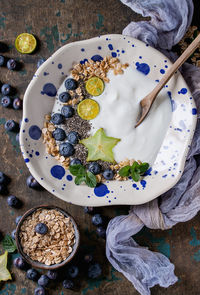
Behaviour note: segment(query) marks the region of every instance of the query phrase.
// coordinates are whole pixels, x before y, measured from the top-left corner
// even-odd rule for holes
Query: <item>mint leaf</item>
[[[72,175],[77,176],[85,176],[86,171],[85,167],[79,164],[77,165],[78,164],[74,165],[73,165],[69,167],[69,170]]]
[[[123,167],[119,170],[119,174],[121,177],[125,177],[129,176],[130,172],[130,168],[132,168],[128,165]]]
[[[149,164],[145,162],[141,164],[140,164],[139,168],[140,172],[140,174],[144,174],[148,169],[149,168]]]
[[[12,236],[6,235],[2,241],[2,243],[3,249],[9,253],[12,253],[17,249],[15,241],[10,237]]]
[[[138,182],[140,178],[140,176],[136,171],[132,171],[131,174],[132,179],[136,182]]]
[[[96,187],[97,182],[96,180],[96,176],[92,173],[88,171],[86,175],[85,181],[86,185],[93,188],[94,187]]]
[[[139,168],[140,164],[139,166],[138,162],[135,161],[132,165],[131,167],[131,171],[135,170],[135,169]]]
[[[75,184],[78,185],[79,185],[83,182],[85,181],[85,176],[76,176],[75,180]]]

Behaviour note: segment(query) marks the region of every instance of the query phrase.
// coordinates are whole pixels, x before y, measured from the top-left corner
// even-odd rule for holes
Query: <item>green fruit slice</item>
[[[11,280],[12,278],[10,273],[7,268],[7,259],[8,253],[6,250],[4,254],[0,256],[0,281],[4,281]]]
[[[113,163],[115,162],[114,155],[112,150],[114,147],[121,139],[116,138],[112,137],[108,137],[105,133],[104,128],[99,128],[94,135],[80,141],[88,150],[88,154],[87,161],[93,161],[100,160]]]

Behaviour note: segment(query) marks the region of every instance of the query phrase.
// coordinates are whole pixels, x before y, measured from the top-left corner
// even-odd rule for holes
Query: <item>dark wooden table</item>
[[[17,71],[9,71],[5,68],[0,68],[0,81],[4,83],[8,82],[17,89],[17,93],[21,98],[36,69],[36,63],[41,58],[47,58],[61,46],[67,43],[88,38],[107,33],[121,33],[123,28],[132,20],[142,20],[141,16],[137,15],[119,1],[113,0],[42,0],[14,0],[0,0],[0,39],[8,43],[9,51],[4,55],[16,58],[21,64],[21,69]],[[30,174],[20,153],[19,147],[15,139],[15,134],[4,132],[4,122],[8,119],[21,120],[22,112],[0,107],[0,131],[1,135],[0,146],[0,169],[10,176],[12,180],[8,191],[23,200],[23,207],[19,210],[9,209],[5,197],[0,196],[0,229],[4,234],[9,233],[15,228],[15,218],[33,206],[45,203],[57,205],[65,209],[77,219],[81,233],[81,244],[94,254],[95,259],[103,264],[103,276],[97,280],[90,280],[80,277],[78,287],[75,291],[64,290],[60,283],[48,293],[53,295],[70,294],[123,295],[138,294],[130,282],[112,268],[105,256],[105,241],[96,235],[95,228],[91,223],[91,217],[83,213],[83,208],[65,203],[46,191],[39,192],[29,189],[26,185],[26,178]],[[149,246],[151,250],[159,251],[168,256],[175,265],[175,273],[179,277],[179,281],[168,289],[164,289],[157,286],[152,289],[152,295],[200,295],[200,238],[199,215],[192,220],[184,224],[180,224],[167,231],[145,229],[135,238],[140,244]],[[14,280],[0,284],[0,295],[6,295],[34,294],[36,284],[25,278],[25,273],[12,267],[10,262],[10,269]],[[14,41],[17,35],[23,32],[30,32],[37,36],[40,41],[40,49],[31,55],[21,55],[14,49]],[[101,213],[111,218],[117,215],[128,213],[128,206],[116,206],[114,207],[105,207],[98,209]],[[193,24],[198,26],[199,16],[199,5],[196,0]],[[10,256],[11,261],[17,254]]]

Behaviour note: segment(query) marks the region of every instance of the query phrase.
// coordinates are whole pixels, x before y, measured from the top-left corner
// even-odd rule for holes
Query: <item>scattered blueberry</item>
[[[60,128],[56,128],[53,132],[52,134],[55,139],[55,140],[59,141],[63,141],[66,137],[66,134],[64,130]]]
[[[11,236],[13,240],[15,240],[16,230],[15,228],[11,233]]]
[[[7,62],[7,68],[10,70],[15,70],[17,65],[16,61],[13,59],[9,59]]]
[[[18,143],[19,141],[19,135],[21,134],[17,133],[16,136],[16,138],[15,138]]]
[[[7,198],[7,202],[9,206],[15,208],[19,208],[21,204],[20,200],[15,196],[12,195]]]
[[[43,286],[41,287],[46,287],[47,286],[49,282],[49,277],[48,279],[47,275],[41,275],[41,276],[38,281],[38,285]]]
[[[103,173],[103,177],[107,180],[109,180],[113,179],[114,175],[113,171],[110,169],[106,169]]]
[[[96,226],[102,225],[103,224],[103,220],[100,214],[95,214],[92,218],[92,223]]]
[[[6,122],[4,126],[6,131],[14,131],[12,132],[17,131],[19,130],[19,124],[13,120],[10,120],[6,121]]]
[[[1,93],[6,96],[7,94],[8,96],[11,92],[11,86],[8,84],[3,84],[1,88]]]
[[[26,275],[28,279],[35,281],[37,281],[38,277],[39,277],[39,273],[34,269],[28,269]]]
[[[77,81],[71,78],[67,79],[65,82],[65,86],[67,90],[75,90],[76,89],[78,85],[77,86]]]
[[[15,220],[16,226],[18,224],[22,217],[23,216],[17,216]]]
[[[23,101],[19,98],[15,98],[13,102],[13,108],[16,110],[22,109],[23,103]]]
[[[90,214],[93,215],[95,211],[95,208],[93,207],[84,207],[84,213]]]
[[[43,234],[42,235],[47,233],[48,232],[48,228],[46,224],[42,223],[38,223],[35,227],[35,231],[39,234]]]
[[[6,195],[8,193],[7,186],[6,188],[5,184],[0,184],[0,194],[2,195]]]
[[[43,58],[41,59],[39,59],[37,63],[37,68],[39,68],[45,61],[45,59]]]
[[[89,269],[88,270],[88,277],[93,279],[99,277],[101,275],[102,271],[101,266],[97,263],[90,265]]]
[[[67,142],[63,143],[62,142],[59,146],[59,151],[62,156],[67,157],[71,156],[73,155],[75,150],[74,149],[73,145]]]
[[[73,266],[73,265],[68,268],[68,273],[71,278],[74,278],[78,276],[79,270],[77,266]]]
[[[88,263],[92,262],[93,258],[92,254],[87,254],[85,255],[84,256],[84,262]]]
[[[26,263],[22,257],[17,257],[16,259],[15,257],[13,264],[14,262],[14,266],[20,269],[25,270],[27,268],[27,264]]]
[[[35,288],[34,293],[34,295],[45,295],[45,289],[41,286],[37,286],[39,287]]]
[[[97,162],[93,162],[89,164],[88,169],[89,171],[95,175],[99,174],[101,171],[101,167]]]
[[[73,116],[74,115],[74,111],[73,107],[72,107],[68,105],[64,105],[61,110],[61,114],[66,118],[69,118]]]
[[[67,136],[67,140],[72,144],[77,144],[79,140],[79,134],[77,132],[73,131],[69,132]]]
[[[58,272],[53,270],[48,270],[47,275],[50,280],[56,280],[58,277]]]
[[[81,159],[80,161],[78,158],[75,158],[70,161],[70,166],[75,165],[82,165]]]
[[[12,100],[9,96],[5,96],[3,97],[2,97],[1,101],[1,105],[6,108],[10,107],[12,104]]]
[[[70,280],[67,279],[63,281],[63,287],[66,289],[72,289],[74,286],[73,282]]]
[[[51,116],[51,120],[53,124],[58,125],[63,123],[64,119],[63,115],[59,113],[56,113]]]
[[[4,56],[0,55],[0,67],[4,65],[5,64],[5,60]]]
[[[26,183],[28,187],[33,189],[40,190],[42,189],[42,187],[32,175],[28,176],[30,177],[27,177]]]
[[[104,227],[100,226],[98,226],[96,230],[97,233],[99,237],[104,238],[106,237],[106,229]]]
[[[7,177],[4,173],[0,171],[0,184],[6,184],[7,182]]]
[[[61,94],[60,92],[59,99],[62,103],[66,103],[67,102],[71,99],[71,95],[67,92],[62,92]]]

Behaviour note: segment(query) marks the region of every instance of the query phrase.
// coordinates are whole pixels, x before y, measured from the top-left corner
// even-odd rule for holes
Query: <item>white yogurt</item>
[[[170,100],[167,94],[167,91],[163,89],[156,99],[148,115],[141,125],[136,128],[134,127],[138,119],[140,112],[140,100],[152,90],[157,84],[139,71],[133,69],[129,66],[122,75],[114,75],[112,69],[107,75],[111,82],[105,84],[104,92],[99,97],[92,97],[100,104],[100,111],[97,117],[90,121],[92,125],[91,134],[94,134],[99,128],[103,128],[108,136],[122,139],[113,149],[115,161],[119,162],[127,158],[144,161],[153,164],[160,148],[171,119],[171,109]]]

